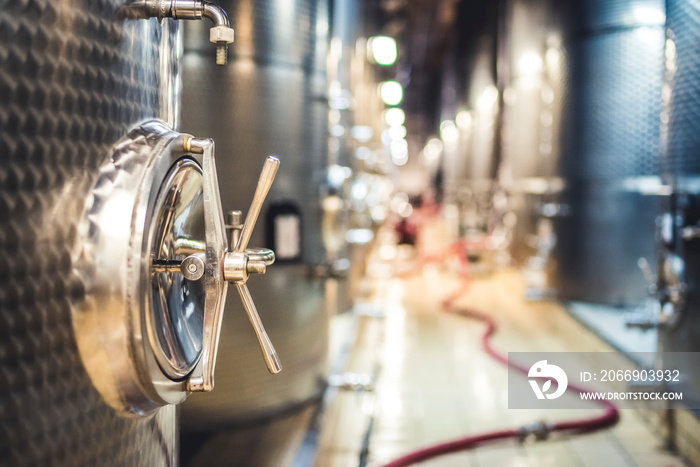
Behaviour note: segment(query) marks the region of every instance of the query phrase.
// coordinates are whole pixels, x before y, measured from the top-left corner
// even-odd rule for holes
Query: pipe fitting
[[[520,442],[525,442],[529,438],[533,437],[537,441],[542,441],[548,439],[549,435],[553,431],[553,427],[549,424],[543,421],[539,421],[534,423],[520,427],[517,431],[517,435]]]
[[[227,14],[221,7],[211,2],[203,0],[136,0],[127,7],[126,14],[127,18],[156,18],[160,19],[169,18],[177,20],[200,20],[206,17],[214,24],[210,31],[210,42],[217,44],[216,61],[217,65],[227,65],[228,44],[234,42],[234,31],[231,27]]]

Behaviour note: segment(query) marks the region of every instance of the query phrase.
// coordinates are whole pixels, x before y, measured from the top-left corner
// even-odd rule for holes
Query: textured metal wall
[[[700,100],[700,50],[698,46],[700,39],[700,0],[668,0],[667,5],[667,39],[665,95],[667,122],[667,143],[664,149],[662,164],[665,178],[673,184],[676,195],[663,206],[676,222],[675,236],[662,245],[664,251],[676,254],[685,262],[686,301],[681,310],[681,318],[677,324],[662,335],[662,347],[668,351],[700,351],[700,239],[682,239],[681,228],[700,226],[700,185],[697,180],[700,173],[700,116],[697,111]],[[696,368],[691,368],[689,373],[696,383],[700,379]]]
[[[328,29],[327,1],[299,0],[282,2],[267,0],[221,1],[228,12],[236,33],[236,42],[231,46],[229,64],[226,69],[214,67],[210,44],[196,42],[207,36],[194,25],[186,30],[183,82],[183,130],[212,137],[216,140],[217,160],[224,209],[248,209],[264,157],[269,154],[279,154],[281,166],[268,200],[289,199],[301,209],[303,245],[302,264],[276,264],[262,277],[253,277],[248,283],[267,331],[281,358],[283,369],[279,375],[268,374],[250,324],[237,296],[231,294],[227,301],[216,370],[216,389],[210,394],[194,395],[182,406],[183,424],[186,428],[203,428],[254,419],[320,395],[324,386],[327,349],[328,318],[323,312],[323,282],[309,277],[309,266],[321,263],[325,258],[320,235],[319,188],[326,164],[327,138],[327,114],[325,64]],[[260,221],[249,244],[264,245],[265,224]]]
[[[109,158],[111,145],[140,120],[157,117],[176,124],[177,27],[169,21],[160,26],[155,20],[126,22],[116,20],[119,0],[0,0],[0,250],[3,256],[0,266],[0,463],[14,465],[175,465],[177,453],[176,407],[167,407],[150,419],[120,419],[95,390],[79,357],[71,322],[71,303],[81,299],[81,287],[71,276],[78,226],[87,194],[96,178],[98,167]]]
[[[566,61],[566,96],[563,104],[561,146],[558,174],[563,179],[564,189],[558,201],[562,206],[553,222],[557,239],[552,255],[555,264],[549,280],[562,298],[614,304],[636,304],[647,298],[643,277],[637,266],[638,259],[643,256],[653,263],[655,256],[655,219],[658,213],[658,197],[644,192],[648,182],[658,182],[658,158],[660,142],[661,91],[664,57],[663,43],[664,1],[647,0],[606,1],[575,1],[569,25],[564,33],[563,54]]]
[[[667,31],[668,37],[667,72],[667,85],[670,92],[668,114],[668,145],[662,166],[666,173],[678,178],[700,175],[700,119],[697,114],[700,104],[700,83],[698,72],[700,68],[700,53],[697,46],[700,42],[700,2],[691,0],[668,0],[667,5]]]

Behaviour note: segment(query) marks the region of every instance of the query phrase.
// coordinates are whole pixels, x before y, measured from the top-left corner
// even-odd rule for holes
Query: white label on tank
[[[275,218],[275,253],[278,259],[291,259],[300,256],[300,218],[295,215],[280,215]]]

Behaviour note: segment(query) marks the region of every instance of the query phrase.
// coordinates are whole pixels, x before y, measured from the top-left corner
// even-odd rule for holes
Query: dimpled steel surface
[[[176,125],[173,80],[177,78],[176,27],[173,23],[158,24],[155,20],[123,22],[116,19],[121,1],[115,0],[0,0],[0,250],[4,256],[0,264],[0,462],[12,465],[171,465],[176,462],[177,444],[176,408],[168,407],[149,419],[119,418],[94,389],[78,354],[71,321],[71,305],[82,298],[82,286],[72,275],[78,225],[89,192],[101,166],[110,156],[112,145],[139,121],[156,117]]]
[[[553,266],[549,280],[561,298],[616,305],[636,305],[648,298],[645,280],[637,265],[638,258],[644,257],[655,267],[655,220],[659,211],[658,196],[641,188],[646,183],[659,183],[660,124],[664,53],[664,2],[659,0],[593,1],[576,1],[562,48],[566,64],[564,88],[566,92],[562,108],[561,150],[555,174],[563,178],[564,188],[557,200],[562,209],[553,220],[557,241],[552,252]]]
[[[700,0],[668,0],[667,31],[669,43],[675,51],[675,59],[670,49],[667,64],[667,84],[671,92],[668,110],[668,138],[667,163],[664,167],[670,174],[678,176],[700,176],[700,92],[700,47]]]
[[[700,224],[700,194],[698,190],[697,178],[700,173],[700,95],[700,48],[700,0],[669,0],[667,15],[667,56],[666,83],[670,91],[670,98],[668,102],[668,144],[661,163],[664,173],[679,193],[664,202],[664,208],[675,218],[678,231],[686,227],[695,227]],[[662,243],[664,249],[680,256],[685,264],[686,298],[682,307],[678,324],[664,332],[660,343],[666,351],[700,351],[700,243],[698,239],[685,240],[679,234],[669,242]],[[683,373],[688,375],[689,384],[699,384],[700,380],[696,364]],[[683,182],[690,179],[690,184]]]

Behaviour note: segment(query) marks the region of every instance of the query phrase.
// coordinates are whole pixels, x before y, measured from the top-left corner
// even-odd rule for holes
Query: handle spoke
[[[280,163],[279,159],[273,156],[268,156],[264,164],[249,211],[248,211],[244,225],[238,243],[233,251],[242,252],[246,249],[256,223],[264,201],[272,185]]]
[[[265,330],[254,303],[248,288],[245,284],[239,283],[235,283],[245,308],[257,337],[267,366],[270,373],[275,374],[280,372],[282,368],[280,360],[276,351]]]

